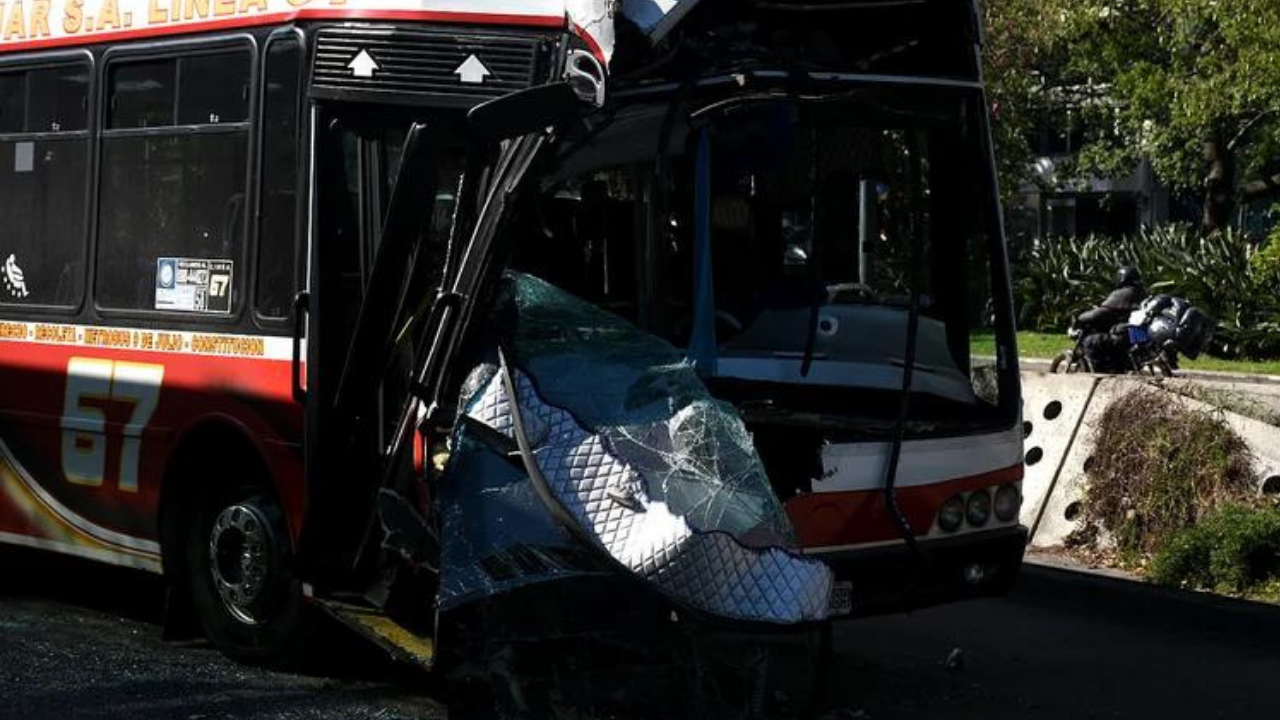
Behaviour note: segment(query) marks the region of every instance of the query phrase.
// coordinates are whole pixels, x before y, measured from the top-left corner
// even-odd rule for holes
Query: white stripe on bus
[[[128,328],[17,321],[0,319],[0,342],[28,343],[46,345],[169,354],[281,361],[292,361],[294,342],[290,337],[266,335],[245,335],[159,328]],[[305,339],[301,349],[305,358]]]
[[[1006,431],[984,435],[908,441],[903,444],[896,486],[903,488],[923,486],[980,475],[1020,465],[1022,461],[1022,435],[1019,426]],[[814,492],[818,493],[874,490],[883,487],[891,446],[888,442],[872,443],[844,443],[827,445],[822,449],[823,479],[814,483]]]
[[[34,480],[13,454],[5,442],[0,439],[0,451],[24,485],[52,512],[65,523],[98,542],[127,551],[153,556],[158,559],[160,554],[160,545],[156,542],[134,537],[97,525],[68,508],[51,495],[47,490]]]
[[[158,557],[143,556],[123,552],[82,546],[64,542],[26,536],[0,531],[0,543],[52,551],[119,566],[128,567],[158,573],[162,571],[161,563]]]

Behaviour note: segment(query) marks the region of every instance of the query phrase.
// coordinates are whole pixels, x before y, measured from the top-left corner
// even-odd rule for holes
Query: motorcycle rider
[[[1129,314],[1140,307],[1147,294],[1142,285],[1140,273],[1136,267],[1126,265],[1118,268],[1116,275],[1116,287],[1098,306],[1079,315],[1076,322],[1085,334],[1083,345],[1086,358],[1094,371],[1104,371],[1117,364],[1114,359],[1127,348],[1128,340],[1126,324]]]

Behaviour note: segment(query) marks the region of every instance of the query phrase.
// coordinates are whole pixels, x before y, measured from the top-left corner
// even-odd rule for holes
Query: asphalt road
[[[1280,718],[1280,610],[1181,596],[1042,570],[1032,572],[1014,595],[903,615],[840,624],[827,701],[839,718],[946,720],[1017,718]],[[160,640],[161,589],[153,577],[130,572],[6,551],[0,555],[0,718],[171,718],[182,720],[233,718],[445,718],[425,678],[383,661],[377,653],[337,638],[322,669],[312,676],[272,672],[237,666],[203,643],[173,643]]]

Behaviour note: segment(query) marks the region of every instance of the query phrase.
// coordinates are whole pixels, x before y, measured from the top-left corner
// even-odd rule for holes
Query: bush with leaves
[[[1280,508],[1233,503],[1222,507],[1207,515],[1203,521],[1174,535],[1160,548],[1150,567],[1151,578],[1162,584],[1237,594],[1245,594],[1280,580]]]
[[[1280,256],[1273,241],[1260,251],[1248,237],[1231,231],[1203,236],[1186,226],[1168,226],[1117,239],[1097,236],[1046,239],[1022,253],[1015,264],[1015,287],[1019,326],[1025,329],[1052,332],[1065,331],[1076,314],[1097,304],[1111,289],[1116,268],[1126,264],[1138,267],[1150,292],[1174,294],[1186,298],[1219,321],[1218,331],[1209,352],[1225,357],[1280,358],[1280,300],[1275,273],[1280,271]]]
[[[1250,258],[1250,274],[1254,284],[1261,289],[1270,288],[1272,292],[1280,292],[1280,225],[1277,225],[1261,248]]]

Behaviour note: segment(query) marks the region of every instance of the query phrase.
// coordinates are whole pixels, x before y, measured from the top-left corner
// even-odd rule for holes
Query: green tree
[[[1018,74],[1035,75],[1041,83],[1036,101],[1044,105],[1050,87],[1090,88],[1103,100],[1086,106],[1097,129],[1079,158],[1078,173],[1114,174],[1131,168],[1142,157],[1149,159],[1158,177],[1176,190],[1202,190],[1205,200],[1204,225],[1207,230],[1223,227],[1236,200],[1275,195],[1280,185],[1280,1],[1270,0],[987,0],[988,40],[988,71],[994,99],[1017,98]],[[1013,129],[998,131],[1002,150],[1017,154],[1018,148],[1004,141]]]
[[[1024,183],[1032,179],[1033,149],[1027,139],[1047,104],[1049,82],[1044,74],[1061,63],[1058,53],[1059,17],[1052,3],[1038,0],[989,0],[983,6],[986,31],[984,50],[985,73],[993,121],[993,134],[1003,194],[1007,197]]]

